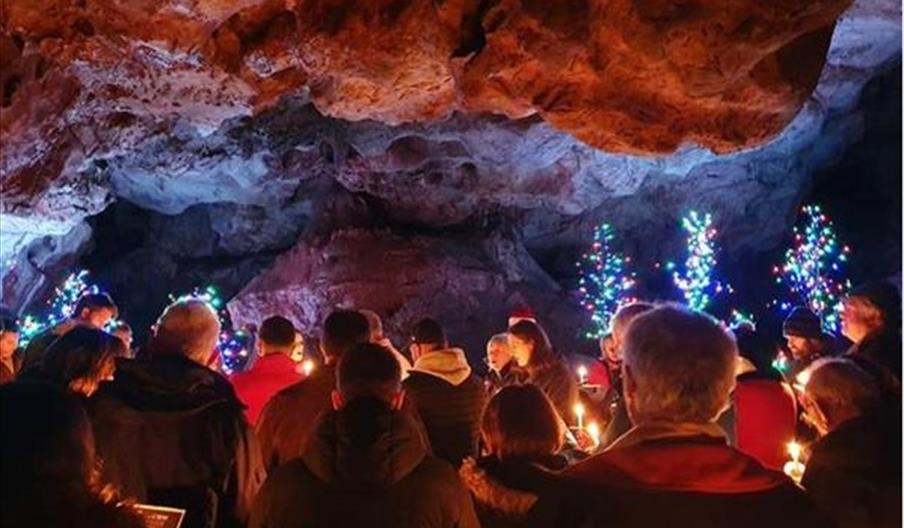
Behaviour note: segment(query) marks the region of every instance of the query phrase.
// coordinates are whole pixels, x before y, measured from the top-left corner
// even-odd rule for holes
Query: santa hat
[[[530,308],[526,307],[518,307],[511,311],[509,315],[509,319],[513,318],[530,320],[536,322],[536,316]]]

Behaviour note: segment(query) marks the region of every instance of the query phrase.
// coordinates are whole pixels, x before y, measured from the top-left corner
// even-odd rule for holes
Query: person
[[[848,357],[876,378],[884,394],[900,397],[900,385],[902,364],[901,309],[901,297],[896,287],[886,282],[866,283],[854,289],[844,300],[841,314],[842,332],[854,344],[847,353]]]
[[[245,413],[250,424],[255,425],[266,402],[278,391],[298,381],[301,376],[297,373],[295,364],[290,356],[295,345],[296,331],[293,324],[286,318],[279,316],[271,316],[262,322],[258,335],[257,343],[259,357],[249,370],[235,374],[231,380],[237,396],[247,407]]]
[[[220,325],[216,312],[203,300],[190,298],[177,301],[168,306],[158,320],[148,345],[148,357],[142,361],[128,360],[119,363],[115,379],[98,392],[90,408],[99,453],[104,460],[103,475],[126,493],[144,502],[187,510],[184,527],[242,527],[247,520],[252,500],[264,477],[259,448],[244,416],[243,407],[227,378],[205,366],[214,350],[220,333]]]
[[[83,407],[77,399],[61,388],[50,383],[32,380],[21,380],[0,386],[0,427],[4,431],[0,438],[0,471],[3,492],[0,496],[0,518],[3,526],[54,528],[140,528],[145,526],[131,506],[121,503],[116,493],[100,479],[91,425]]]
[[[62,335],[78,326],[86,326],[97,329],[102,329],[112,320],[118,316],[118,308],[111,297],[105,293],[88,293],[81,296],[74,306],[71,317],[33,337],[25,349],[22,370],[34,367],[38,367],[43,359],[44,352],[52,342]]]
[[[369,341],[369,328],[366,318],[357,311],[338,310],[331,313],[324,322],[320,345],[324,364],[308,377],[285,388],[275,394],[264,407],[257,424],[257,431],[265,467],[269,470],[302,454],[312,429],[315,418],[329,407],[330,395],[336,384],[336,363],[343,354],[357,345]]]
[[[78,396],[89,398],[97,392],[102,382],[113,380],[116,367],[115,358],[125,355],[125,346],[121,340],[101,330],[85,326],[73,329],[58,338],[47,348],[40,368],[35,375],[59,384]]]
[[[572,422],[574,405],[578,400],[578,390],[575,378],[571,371],[554,351],[545,332],[534,322],[522,320],[509,329],[509,342],[517,366],[526,372],[524,381],[536,385],[549,397],[560,416],[567,424]]]
[[[736,385],[731,397],[731,407],[720,417],[719,422],[728,435],[729,443],[740,451],[754,458],[768,468],[780,471],[787,460],[786,449],[787,443],[795,438],[798,413],[796,399],[791,387],[771,365],[772,344],[753,328],[738,328],[734,332],[739,353],[739,364],[736,370]]]
[[[371,310],[358,310],[367,320],[370,331],[369,342],[378,344],[390,350],[399,362],[402,370],[402,381],[406,379],[412,366],[410,359],[397,349],[394,346],[384,333],[382,321],[379,315],[375,312]]]
[[[900,527],[902,523],[901,478],[901,442],[900,413],[890,416],[882,414],[879,388],[870,375],[848,359],[822,359],[811,365],[809,378],[802,400],[808,420],[814,424],[821,437],[811,448],[811,453],[801,482],[816,503],[833,517],[840,528],[868,527],[883,528]]]
[[[301,331],[296,330],[295,335],[292,351],[290,355],[290,359],[296,364],[300,364],[304,360],[305,356],[305,341],[304,336]]]
[[[21,358],[17,353],[19,338],[19,328],[18,323],[15,318],[4,314],[0,318],[0,384],[6,383],[14,380],[20,369],[21,365]]]
[[[412,405],[422,420],[435,455],[458,467],[464,458],[476,455],[479,439],[479,422],[487,397],[482,382],[472,371],[462,350],[450,347],[444,330],[437,321],[427,318],[417,323],[412,334],[410,350],[415,363],[403,385]]]
[[[405,394],[401,387],[399,364],[390,351],[376,344],[363,343],[343,353],[338,362],[336,387],[330,397],[332,410],[321,415],[315,426],[315,432],[303,455],[277,468],[267,479],[256,500],[250,524],[250,528],[267,528],[352,526],[470,528],[479,526],[471,498],[451,466],[446,462],[429,454],[410,414],[401,410]]]
[[[530,511],[541,493],[551,492],[559,485],[555,475],[567,467],[568,460],[559,453],[564,444],[564,427],[549,399],[535,386],[526,384],[502,387],[489,401],[482,417],[481,434],[487,455],[478,460],[466,459],[459,472],[475,499],[479,519],[483,528],[526,526]]]
[[[603,399],[603,409],[608,418],[605,428],[601,436],[600,446],[604,448],[608,446],[630,429],[631,425],[624,399],[622,373],[621,366],[623,362],[623,348],[626,335],[632,321],[640,315],[653,309],[654,305],[646,302],[636,301],[621,306],[614,315],[611,322],[611,342],[608,349],[607,359],[610,387]]]
[[[600,338],[598,343],[599,347],[599,357],[594,361],[589,362],[586,384],[602,394],[606,394],[613,385],[613,381],[619,376],[620,362],[614,346],[614,339],[611,332]]]
[[[486,345],[486,362],[488,369],[484,382],[487,392],[491,396],[503,387],[516,383],[520,380],[520,372],[514,361],[508,341],[508,334],[504,333],[492,336]]]
[[[798,373],[804,370],[815,360],[830,354],[829,344],[833,337],[824,332],[820,318],[813,312],[805,306],[795,306],[783,322],[782,331],[788,348],[792,356],[791,367],[789,371],[789,379],[794,379]]]
[[[133,338],[133,331],[131,327],[127,322],[120,320],[116,320],[109,332],[114,336],[120,339],[124,343],[125,347],[124,352],[126,353],[121,357],[131,358],[135,356],[132,352]]]
[[[714,422],[727,407],[735,381],[737,352],[734,340],[713,318],[682,306],[662,305],[640,315],[631,322],[622,345],[625,401],[633,427],[606,450],[566,470],[562,475],[569,481],[560,488],[569,492],[542,496],[535,512],[549,526],[637,527],[658,526],[730,526],[744,528],[767,526],[823,527],[827,524],[804,492],[782,473],[766,469],[754,459],[728,446],[723,431]]]

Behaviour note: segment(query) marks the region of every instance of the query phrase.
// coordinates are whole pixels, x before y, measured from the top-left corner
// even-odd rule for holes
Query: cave
[[[682,218],[692,210],[710,213],[718,233],[717,274],[733,292],[711,308],[718,318],[735,309],[754,314],[768,327],[782,321],[773,301],[781,293],[772,270],[781,263],[803,205],[818,203],[833,219],[839,239],[853,248],[847,272],[852,283],[873,279],[901,280],[901,5],[891,0],[756,2],[568,1],[328,1],[150,2],[8,0],[0,10],[0,277],[3,307],[17,315],[40,314],[65,276],[81,268],[114,297],[141,340],[172,296],[215,284],[224,300],[234,329],[279,312],[311,337],[334,307],[369,308],[381,315],[389,335],[402,344],[415,321],[428,315],[444,322],[452,338],[476,358],[512,310],[527,306],[542,318],[559,350],[595,355],[596,343],[584,337],[589,321],[578,291],[578,263],[599,225],[610,224],[636,275],[636,295],[659,300],[682,300],[668,268],[686,258]]]

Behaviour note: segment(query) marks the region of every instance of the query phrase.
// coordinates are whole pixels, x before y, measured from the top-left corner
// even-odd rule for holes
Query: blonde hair
[[[878,387],[872,377],[855,363],[847,359],[839,358],[824,358],[813,362],[807,370],[809,377],[806,384],[805,393],[810,400],[818,405],[822,413],[833,418],[839,415],[848,414],[860,414],[880,403],[880,395]]]
[[[217,315],[211,307],[203,301],[198,299],[189,299],[176,302],[167,307],[157,321],[156,328],[150,347],[153,354],[159,354],[182,355],[200,364],[206,364],[217,343],[221,327]]]

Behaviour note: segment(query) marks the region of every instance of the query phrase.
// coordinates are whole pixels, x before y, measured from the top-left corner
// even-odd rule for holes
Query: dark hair
[[[364,343],[356,346],[342,355],[339,362],[336,374],[337,378],[337,387],[346,402],[361,398],[375,398],[386,400],[399,391],[401,380],[401,370],[398,361],[389,350],[382,346],[368,343]]]
[[[118,316],[119,309],[109,294],[105,293],[89,293],[81,296],[78,300],[74,308],[72,315],[79,318],[85,309],[93,310],[103,308],[110,309],[113,313],[114,318]]]
[[[258,335],[260,340],[270,346],[281,349],[289,350],[294,346],[296,329],[291,321],[281,316],[271,316],[263,321],[259,330]]]
[[[19,333],[19,324],[15,317],[3,316],[0,319],[0,333],[4,332]]]
[[[445,347],[447,344],[447,338],[444,330],[438,322],[429,318],[424,318],[417,323],[414,328],[412,334],[412,341],[417,344],[434,345]]]
[[[349,310],[338,310],[331,313],[324,322],[321,343],[324,352],[327,357],[339,357],[359,343],[366,343],[369,339],[369,327],[367,319],[357,311]]]
[[[733,330],[738,350],[739,355],[749,360],[756,368],[759,372],[772,375],[779,373],[772,366],[772,362],[775,356],[776,348],[773,343],[759,332],[749,327],[743,326]]]
[[[564,431],[553,405],[543,391],[533,384],[506,386],[496,393],[489,401],[484,411],[481,426],[481,432],[489,450],[499,458],[514,456],[534,456],[555,454],[562,447],[564,439]]]
[[[537,324],[531,321],[523,320],[509,328],[508,333],[523,340],[531,342],[533,347],[529,365],[534,366],[540,365],[552,362],[557,360],[557,356],[553,349],[548,337],[543,329]]]
[[[112,367],[115,358],[126,355],[124,343],[118,338],[100,330],[79,326],[57,338],[48,348],[42,362],[42,371],[47,377],[78,393],[87,385],[96,385],[100,383],[105,368]]]

